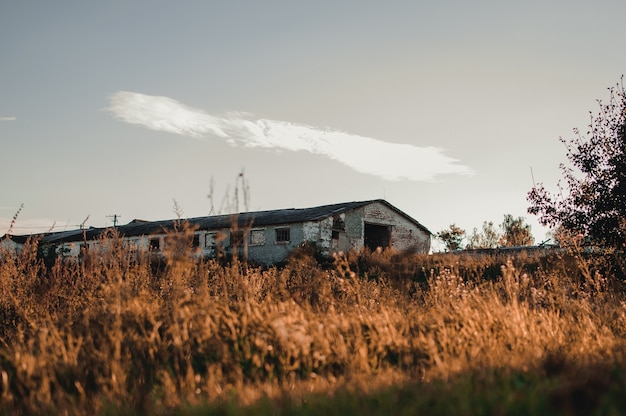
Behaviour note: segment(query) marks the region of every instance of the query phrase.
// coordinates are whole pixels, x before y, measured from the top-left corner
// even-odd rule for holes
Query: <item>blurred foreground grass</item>
[[[97,248],[83,253],[80,260],[59,258],[54,264],[46,264],[37,256],[38,244],[34,240],[18,253],[6,250],[0,254],[0,405],[4,414],[370,414],[515,414],[544,413],[581,414],[619,414],[626,410],[623,397],[626,342],[626,294],[608,259],[564,252],[506,255],[419,255],[384,252],[345,253],[321,265],[306,247],[293,255],[284,267],[255,268],[232,259],[228,262],[197,258],[192,249],[193,231],[183,227],[169,236],[163,258],[128,246],[112,232]]]

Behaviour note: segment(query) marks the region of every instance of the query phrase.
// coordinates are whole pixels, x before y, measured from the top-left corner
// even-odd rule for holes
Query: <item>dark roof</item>
[[[5,235],[0,238],[0,240],[9,238],[16,243],[23,244],[30,239],[40,239],[40,241],[47,243],[54,243],[70,241],[77,241],[85,239],[89,240],[97,238],[106,228],[97,228],[91,227],[85,230],[79,229],[55,232],[40,233],[25,235]]]
[[[406,214],[384,200],[374,200],[340,203],[307,208],[296,208],[260,211],[223,215],[200,217],[185,219],[191,226],[203,230],[230,228],[236,223],[239,227],[252,226],[261,226],[287,224],[321,220],[332,216],[337,215],[377,202],[382,203],[414,223],[419,227],[430,234],[428,229]],[[118,234],[128,237],[163,233],[166,230],[173,230],[178,220],[149,221],[134,220],[127,224],[116,227]],[[41,235],[43,243],[57,243],[83,240],[86,236],[87,240],[95,239],[107,229],[103,228],[90,228],[86,230],[77,230],[49,233]],[[30,236],[12,236],[13,241],[20,242]]]

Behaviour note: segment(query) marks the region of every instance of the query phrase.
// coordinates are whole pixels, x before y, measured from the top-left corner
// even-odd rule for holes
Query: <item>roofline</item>
[[[318,221],[339,214],[353,211],[373,203],[381,203],[413,223],[419,228],[431,235],[433,233],[416,220],[384,199],[375,199],[371,200],[357,201],[321,205],[313,207],[279,209],[241,212],[233,214],[226,214],[178,219],[182,222],[187,221],[193,225],[212,218],[217,222],[215,227],[201,228],[206,230],[224,228],[221,224],[232,223],[235,219],[239,225],[245,225],[246,221],[252,220],[253,227],[255,215],[282,211],[295,212],[334,206],[339,207],[335,210],[310,217],[305,220],[294,220],[290,218],[270,220],[259,225],[273,225],[290,224],[308,221]],[[108,230],[117,229],[125,236],[129,237],[164,233],[171,229],[175,226],[177,219],[149,221],[142,222],[132,221],[127,224],[115,227],[79,229],[58,232],[40,233],[30,235],[12,236],[19,240],[37,236],[41,238],[43,242],[54,243],[72,242],[85,240],[94,240]],[[141,228],[141,232],[133,232],[134,226]],[[145,226],[152,229],[146,230]],[[129,228],[126,232],[125,228]]]
[[[369,202],[380,202],[384,204],[388,207],[417,225],[420,228],[425,231],[430,235],[434,234],[426,227],[412,217],[393,205],[387,201],[383,199],[376,199],[378,200],[366,201]]]

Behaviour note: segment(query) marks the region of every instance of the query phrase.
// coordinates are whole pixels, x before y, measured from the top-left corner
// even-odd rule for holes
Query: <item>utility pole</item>
[[[113,226],[114,228],[117,227],[118,220],[121,216],[117,214],[115,214],[106,216],[108,218],[112,218],[113,220]]]

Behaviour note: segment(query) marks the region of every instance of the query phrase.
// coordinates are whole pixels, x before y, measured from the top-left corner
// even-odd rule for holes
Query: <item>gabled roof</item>
[[[187,222],[192,226],[202,230],[214,230],[232,227],[235,223],[240,227],[253,226],[257,227],[314,221],[319,221],[323,219],[351,211],[376,202],[382,203],[407,219],[426,232],[431,234],[429,230],[414,219],[384,200],[383,199],[340,203],[307,208],[296,208],[248,212],[233,214],[190,218],[182,220]],[[151,221],[132,221],[128,224],[116,227],[119,234],[128,237],[163,233],[166,230],[173,230],[178,220],[171,220]],[[41,242],[53,244],[57,243],[95,239],[107,229],[103,228],[91,228],[84,230],[75,230],[44,234]],[[18,243],[30,236],[13,236],[12,239]]]

